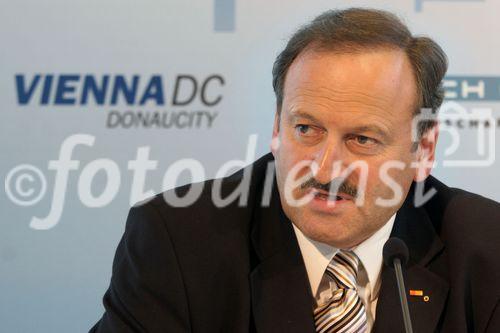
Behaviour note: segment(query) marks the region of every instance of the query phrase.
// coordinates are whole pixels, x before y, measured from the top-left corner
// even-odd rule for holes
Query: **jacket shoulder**
[[[500,282],[500,261],[497,256],[500,251],[500,204],[495,201],[461,189],[448,187],[434,178],[429,183],[437,190],[436,194],[426,205],[427,211],[441,239],[444,243],[451,260],[454,264],[462,263],[468,265],[469,272],[477,277],[484,276],[496,277]],[[500,284],[498,288],[500,293]]]
[[[211,274],[214,269],[234,269],[247,270],[247,265],[249,261],[250,235],[254,206],[259,202],[268,169],[273,161],[272,155],[268,154],[246,167],[227,177],[186,185],[160,193],[153,197],[136,205],[142,205],[145,210],[151,210],[156,212],[157,219],[151,223],[160,223],[165,228],[179,260],[187,271],[195,268],[199,270],[207,263],[212,263],[212,267],[206,267],[206,273]]]
[[[267,173],[272,166],[274,161],[271,154],[267,154],[254,162],[230,175],[222,178],[212,179],[196,183],[192,183],[177,187],[157,194],[153,197],[135,205],[148,205],[156,209],[168,224],[175,224],[176,228],[193,227],[200,227],[204,224],[221,223],[231,218],[241,221],[242,215],[248,215],[261,194],[263,184],[266,180]]]
[[[488,225],[495,229],[500,227],[500,203],[480,195],[457,188],[449,187],[433,177],[429,177],[425,185],[427,191],[432,189],[436,191],[435,195],[425,205],[431,219],[455,224],[455,228],[471,228]],[[437,227],[440,228],[439,221],[434,221],[438,223]]]

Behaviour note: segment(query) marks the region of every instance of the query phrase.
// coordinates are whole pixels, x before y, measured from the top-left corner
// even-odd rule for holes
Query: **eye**
[[[325,129],[319,126],[314,124],[302,123],[297,123],[293,125],[294,136],[297,141],[308,145],[316,143],[323,138],[323,134],[327,131]]]
[[[295,127],[296,134],[302,137],[311,137],[316,136],[321,133],[321,129],[316,126],[312,125],[304,124],[298,124]]]
[[[303,124],[298,124],[300,125],[296,125],[295,127],[298,133],[302,135],[306,135],[310,134],[311,130],[311,126]]]
[[[347,142],[353,151],[365,154],[370,154],[375,153],[379,150],[380,146],[380,142],[376,139],[363,135],[353,135],[348,138]]]
[[[377,142],[376,140],[366,136],[362,135],[357,135],[355,138],[357,143],[361,145],[363,145],[376,144]]]

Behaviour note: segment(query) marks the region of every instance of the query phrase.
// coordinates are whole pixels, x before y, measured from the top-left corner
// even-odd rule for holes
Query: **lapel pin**
[[[409,295],[412,296],[423,297],[423,301],[426,302],[428,302],[430,299],[430,297],[426,295],[424,296],[423,290],[416,290],[410,289],[409,291]]]
[[[410,289],[409,291],[409,295],[412,296],[423,296],[423,290],[414,290]]]

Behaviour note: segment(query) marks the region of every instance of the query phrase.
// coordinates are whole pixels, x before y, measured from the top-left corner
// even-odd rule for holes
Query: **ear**
[[[278,112],[275,113],[273,128],[271,146],[271,151],[276,158],[276,153],[279,147],[279,138],[280,120],[280,116]]]
[[[439,136],[439,126],[436,124],[430,129],[425,132],[420,139],[416,153],[415,168],[414,181],[419,182],[424,181],[430,174],[435,161],[435,154],[438,136]]]

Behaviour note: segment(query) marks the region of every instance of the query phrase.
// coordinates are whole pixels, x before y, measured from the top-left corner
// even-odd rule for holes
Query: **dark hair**
[[[414,37],[406,26],[395,15],[385,11],[361,8],[351,8],[343,10],[330,10],[316,17],[313,21],[302,27],[291,37],[285,48],[278,56],[274,63],[273,70],[273,86],[276,96],[279,115],[283,99],[283,91],[285,78],[289,67],[301,52],[310,47],[318,50],[342,53],[360,52],[367,49],[388,48],[396,48],[405,51],[412,65],[417,89],[417,99],[414,112],[418,114],[421,109],[430,109],[435,117],[444,97],[444,93],[441,82],[448,66],[446,54],[431,38],[419,36]],[[418,133],[420,136],[435,125],[435,119],[418,122]]]

